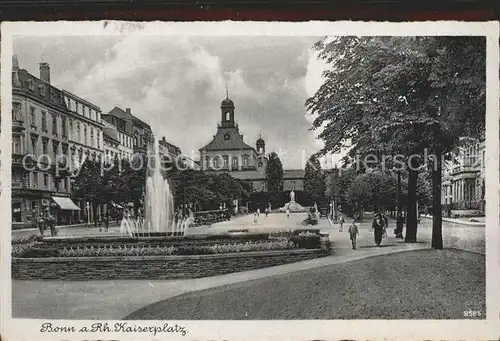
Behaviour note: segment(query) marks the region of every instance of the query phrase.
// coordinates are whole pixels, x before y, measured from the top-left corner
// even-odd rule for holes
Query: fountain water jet
[[[159,140],[154,137],[149,156],[153,156],[152,161],[154,162],[149,162],[146,177],[146,186],[144,202],[144,222],[140,218],[135,220],[125,217],[122,222],[121,229],[122,233],[132,235],[136,234],[147,235],[184,235],[188,226],[192,221],[188,218],[176,222],[174,216],[174,206],[173,197],[168,180],[162,174],[160,153],[159,146]]]

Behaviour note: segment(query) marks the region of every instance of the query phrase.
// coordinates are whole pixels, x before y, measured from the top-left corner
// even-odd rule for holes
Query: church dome
[[[233,101],[228,98],[224,99],[221,103],[221,106],[229,106],[234,107],[234,105]]]

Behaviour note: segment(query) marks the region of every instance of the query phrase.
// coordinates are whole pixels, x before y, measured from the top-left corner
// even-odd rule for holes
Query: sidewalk
[[[473,226],[480,226],[484,227],[485,225],[485,217],[462,218],[450,218],[444,217],[443,216],[442,221],[464,225]],[[421,215],[421,218],[431,219],[434,217],[431,215]],[[475,221],[471,221],[472,218]]]

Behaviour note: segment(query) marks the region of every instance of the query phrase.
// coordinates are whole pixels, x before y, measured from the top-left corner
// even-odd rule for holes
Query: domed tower
[[[235,127],[234,112],[235,107],[233,101],[228,98],[228,93],[226,87],[226,97],[221,103],[221,116],[222,114],[221,126],[227,128],[225,127],[230,128]]]
[[[259,155],[264,155],[265,153],[265,142],[260,135],[259,138],[256,142],[256,149]]]

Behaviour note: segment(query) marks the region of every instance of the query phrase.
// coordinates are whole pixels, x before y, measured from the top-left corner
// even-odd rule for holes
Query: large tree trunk
[[[432,234],[432,238],[431,247],[434,249],[443,249],[442,226],[442,211],[441,200],[442,178],[442,167],[441,152],[440,148],[435,148],[436,160],[437,160],[435,165],[433,165],[432,174],[432,184],[433,206],[433,217]]]
[[[417,188],[418,170],[417,172],[418,163],[412,159],[411,166],[408,170],[409,171],[408,180],[408,196],[407,219],[407,223],[405,239],[405,243],[417,243],[417,225],[418,227],[416,207],[417,209]]]

